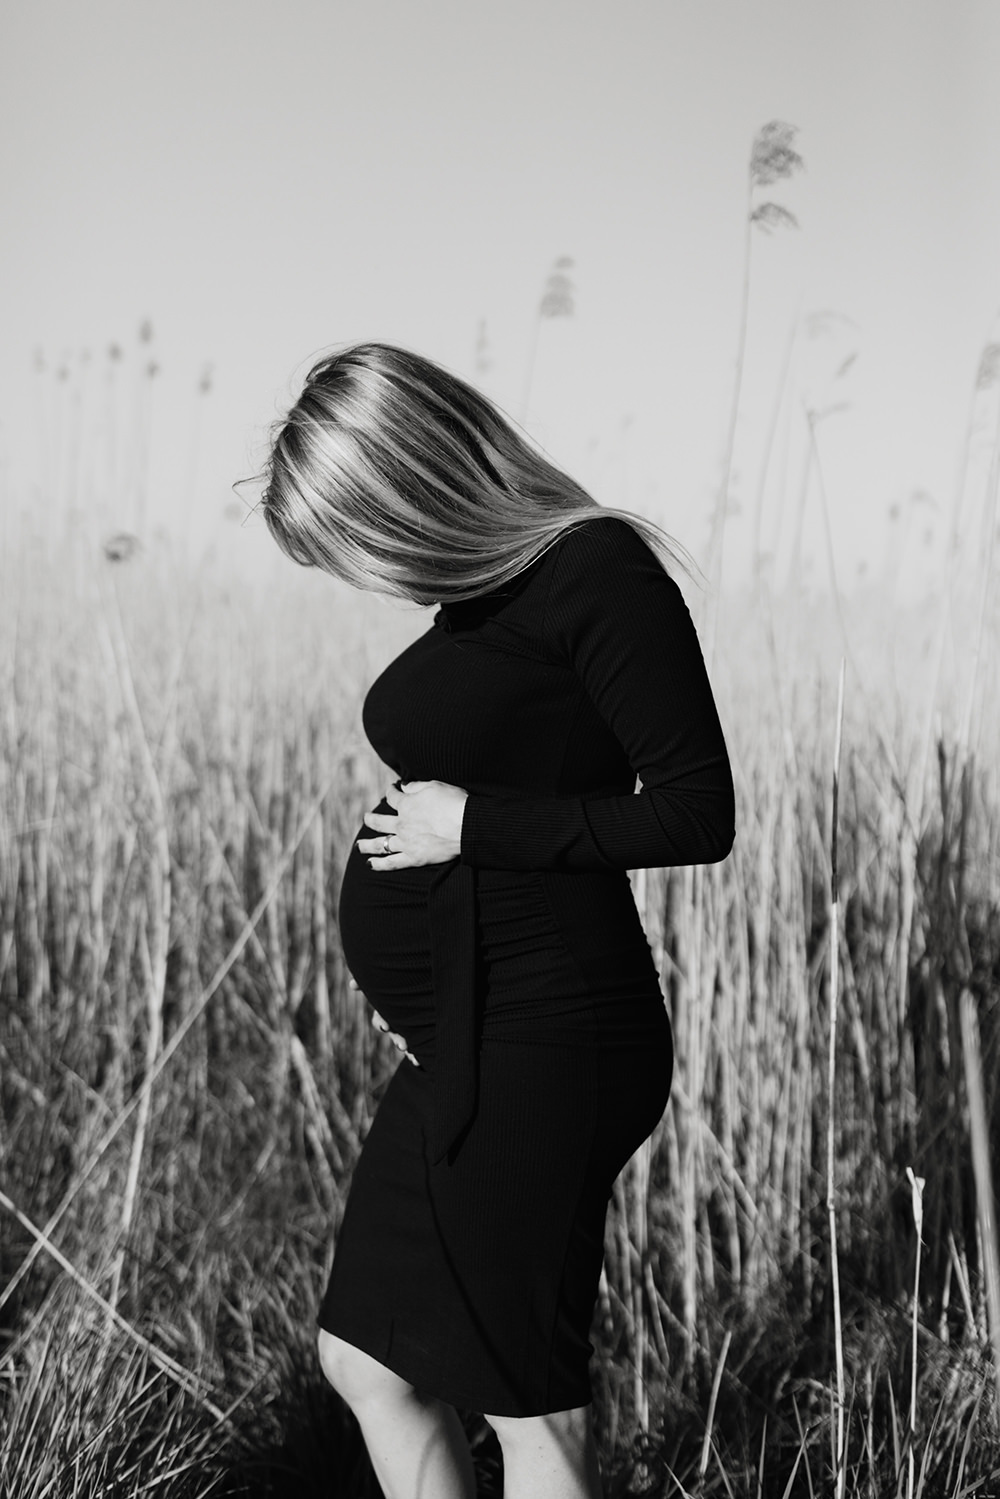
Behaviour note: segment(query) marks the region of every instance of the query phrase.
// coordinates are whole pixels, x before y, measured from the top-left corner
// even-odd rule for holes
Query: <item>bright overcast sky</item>
[[[761,463],[788,339],[797,330],[764,487],[761,546],[786,556],[802,483],[804,410],[843,407],[815,426],[839,570],[848,582],[863,560],[875,576],[905,530],[925,560],[943,547],[976,368],[1000,302],[1000,8],[988,0],[503,0],[38,0],[6,6],[0,26],[0,179],[4,212],[0,285],[0,452],[5,506],[56,517],[71,503],[106,507],[109,524],[175,524],[205,535],[231,499],[228,486],[260,458],[264,432],[319,349],[371,336],[413,346],[479,382],[605,501],[653,514],[702,555],[724,455],[739,322],[748,157],[755,131],[772,118],[793,123],[806,170],[769,191],[800,224],[754,237],[749,336],[726,555],[733,578],[749,563]],[[572,256],[573,316],[543,322],[523,413],[540,296],[555,259]],[[824,570],[816,476],[806,492],[806,531],[817,578]],[[232,547],[260,548],[254,527],[227,527]],[[145,399],[151,398],[150,454],[143,458]],[[154,341],[137,342],[146,318]]]

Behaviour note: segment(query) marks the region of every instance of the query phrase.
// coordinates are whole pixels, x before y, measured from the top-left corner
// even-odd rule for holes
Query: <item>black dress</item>
[[[406,1040],[422,1065],[401,1064],[385,1092],[357,1165],[319,1318],[321,1326],[372,1355],[425,1393],[486,1414],[527,1416],[584,1405],[590,1400],[588,1333],[598,1286],[606,1209],[614,1177],[660,1119],[669,1091],[673,1048],[667,1016],[626,873],[631,868],[709,862],[726,857],[733,839],[733,789],[727,753],[693,625],[679,591],[632,526],[599,514],[564,536],[501,593],[440,609],[432,627],[392,663],[368,691],[363,722],[374,748],[402,781],[438,779],[467,789],[460,859],[445,865],[376,874],[356,848],[348,861],[339,906],[345,960],[368,999]]]

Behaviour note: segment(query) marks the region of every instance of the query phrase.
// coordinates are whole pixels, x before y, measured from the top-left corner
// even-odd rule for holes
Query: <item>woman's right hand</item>
[[[407,1043],[404,1037],[398,1033],[391,1031],[386,1021],[377,1011],[372,1010],[371,1022],[376,1029],[386,1034],[394,1046],[415,1066],[419,1066],[417,1058],[408,1050]]]
[[[371,1022],[374,1028],[387,1035],[392,1044],[415,1066],[420,1066],[417,1058],[408,1050],[407,1043],[404,1037],[398,1033],[391,1031],[385,1019],[373,1008],[371,1018]],[[359,994],[361,993],[357,982],[351,977],[347,983],[350,990]]]

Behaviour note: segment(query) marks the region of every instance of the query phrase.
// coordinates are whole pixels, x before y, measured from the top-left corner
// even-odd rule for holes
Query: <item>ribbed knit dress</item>
[[[389,665],[368,692],[362,717],[371,744],[402,782],[435,779],[467,789],[460,857],[446,865],[378,873],[356,848],[348,861],[340,898],[340,934],[346,963],[369,1001],[406,1040],[421,1065],[400,1064],[379,1106],[356,1168],[319,1317],[321,1326],[372,1355],[424,1393],[487,1415],[534,1415],[585,1405],[590,1399],[588,1335],[598,1288],[607,1202],[617,1173],[657,1124],[667,1103],[672,1065],[671,1035],[658,980],[626,876],[629,869],[710,862],[726,857],[734,835],[733,787],[726,748],[694,628],[676,585],[629,523],[599,514],[568,532],[513,582],[489,597],[441,607],[431,628]]]

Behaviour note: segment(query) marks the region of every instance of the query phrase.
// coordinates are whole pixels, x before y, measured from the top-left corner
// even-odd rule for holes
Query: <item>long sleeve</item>
[[[472,867],[514,870],[609,870],[714,862],[727,856],[734,838],[734,792],[727,751],[694,626],[680,591],[639,535],[627,523],[608,516],[570,532],[559,543],[543,620],[546,643],[567,663],[623,749],[642,784],[640,793],[608,796],[470,796],[464,811],[461,860]]]

